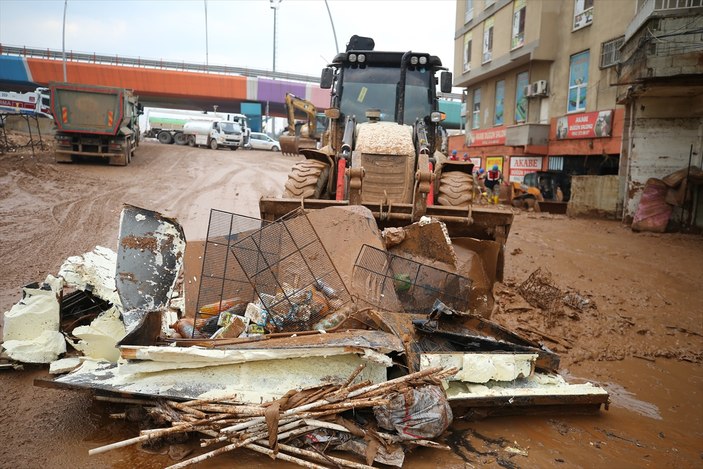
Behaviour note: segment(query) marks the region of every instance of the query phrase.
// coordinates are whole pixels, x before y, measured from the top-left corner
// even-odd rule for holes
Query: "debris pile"
[[[51,371],[62,376],[36,381],[36,385],[92,390],[107,400],[118,395],[121,402],[141,403],[148,428],[136,437],[92,450],[91,454],[180,434],[202,434],[208,451],[172,467],[182,467],[242,447],[308,467],[367,467],[375,462],[401,467],[407,450],[416,445],[447,449],[437,441],[455,417],[527,412],[544,408],[596,411],[609,400],[606,391],[589,384],[569,385],[557,373],[560,357],[549,349],[487,319],[494,304],[492,292],[503,247],[496,241],[450,238],[444,225],[428,218],[404,228],[379,231],[369,210],[362,207],[328,208],[309,215],[300,209],[273,223],[215,210],[211,212],[195,311],[187,311],[182,287],[185,238],[180,224],[157,213],[127,205],[122,212],[117,254],[103,248],[66,262],[58,277],[27,288],[23,300],[5,315],[5,350],[16,360],[51,362]],[[548,273],[537,271],[520,287],[524,297],[556,316],[563,305],[582,310],[591,304],[576,292],[564,293],[552,284]],[[366,465],[327,454],[331,449],[355,453],[366,459]],[[69,345],[83,356],[57,360]],[[27,341],[21,348],[12,342]]]

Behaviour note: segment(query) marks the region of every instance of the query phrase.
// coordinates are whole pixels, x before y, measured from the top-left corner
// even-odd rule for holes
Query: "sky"
[[[269,0],[67,0],[65,50],[70,51],[202,63],[206,63],[206,7],[207,13],[208,63],[216,65],[241,66],[271,70],[273,66],[273,31],[274,13]],[[349,38],[354,34],[375,38],[376,50],[426,52],[438,56],[449,70],[453,70],[453,58],[456,2],[452,0],[328,0],[340,50],[344,50]],[[321,70],[336,54],[334,35],[324,0],[282,0],[277,9],[276,70],[318,76]],[[61,50],[64,1],[0,0],[0,44],[14,46]]]

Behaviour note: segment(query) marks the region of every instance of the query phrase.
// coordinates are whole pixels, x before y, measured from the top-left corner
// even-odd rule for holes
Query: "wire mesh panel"
[[[218,315],[220,311],[230,310],[236,313],[243,314],[247,304],[255,298],[255,291],[232,253],[232,245],[243,238],[251,235],[261,229],[267,222],[254,218],[213,209],[210,214],[208,230],[205,246],[195,318],[197,323]]]
[[[351,296],[323,246],[307,216],[299,209],[234,243],[231,247],[231,252],[255,291],[258,301],[253,311],[248,312],[250,319],[270,332],[307,330],[315,328],[324,320],[347,312],[352,305]]]
[[[469,296],[472,282],[469,278],[411,260],[364,244],[354,265],[352,278],[353,290],[359,293],[359,303],[364,303],[377,309],[394,312],[421,313],[428,313],[432,310],[434,302],[438,299],[456,310],[465,311],[469,309]]]

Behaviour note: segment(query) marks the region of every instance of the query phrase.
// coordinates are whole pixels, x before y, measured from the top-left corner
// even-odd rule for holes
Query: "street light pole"
[[[280,4],[282,0],[270,0],[270,6],[272,10],[273,8],[274,13],[273,36],[273,71],[276,72],[276,56],[277,34],[277,11]]]
[[[66,58],[65,47],[65,30],[66,22],[67,0],[65,0],[64,5],[63,19],[62,42],[62,50],[63,72],[63,82],[67,82]]]
[[[206,69],[210,68],[209,67],[209,59],[208,40],[208,26],[207,21],[208,17],[207,12],[207,0],[204,0],[205,18],[205,28],[206,56]]]
[[[339,53],[339,49],[338,44],[336,32],[334,24],[329,6],[327,0],[324,0],[328,13],[332,29],[335,42],[335,45],[337,54]]]

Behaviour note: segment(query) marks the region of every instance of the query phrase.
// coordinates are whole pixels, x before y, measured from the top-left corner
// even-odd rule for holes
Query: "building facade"
[[[620,163],[620,190],[623,200],[623,218],[630,221],[635,215],[645,186],[651,178],[660,179],[667,175],[685,168],[690,177],[692,168],[702,168],[703,157],[703,0],[639,0],[637,13],[626,28],[620,54],[620,62],[617,67],[618,101],[625,109],[625,128]],[[691,189],[684,199],[678,200],[672,215],[683,225],[703,228],[703,182],[689,178]]]
[[[608,187],[613,212],[629,222],[635,216],[646,182],[685,169],[689,186],[679,211],[674,210],[673,219],[685,225],[703,228],[703,182],[692,176],[703,164],[703,0],[458,0],[455,30],[455,86],[465,88],[465,133],[451,141],[449,147],[468,154],[479,167],[499,166],[509,181],[521,181],[529,171],[555,171],[572,175],[616,175],[620,184],[593,182],[593,188]]]
[[[617,103],[616,67],[626,28],[636,12],[637,0],[458,0],[455,37],[455,86],[465,88],[466,114],[463,141],[454,141],[449,144],[468,155],[483,168],[499,165],[508,181],[521,181],[527,173],[534,171],[558,171],[573,175],[610,175],[618,173],[624,125],[624,107]]]

